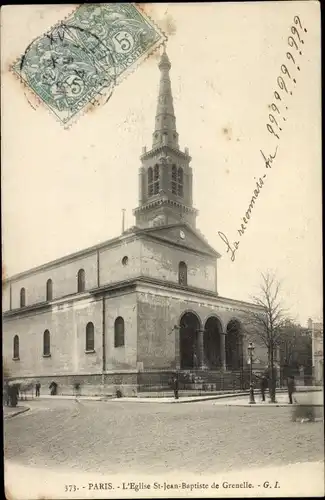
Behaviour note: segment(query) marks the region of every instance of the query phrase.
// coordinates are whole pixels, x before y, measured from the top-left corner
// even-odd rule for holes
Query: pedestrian
[[[4,387],[4,401],[6,406],[9,406],[10,402],[10,388],[8,383],[6,383]]]
[[[36,397],[39,397],[40,395],[40,390],[41,386],[40,382],[37,382],[35,386],[36,393]]]
[[[51,396],[53,396],[57,394],[57,383],[53,381],[52,381],[49,387]]]
[[[175,374],[172,381],[173,385],[174,395],[175,399],[178,399],[179,397],[178,390],[179,392],[179,385],[178,376],[179,375]]]
[[[289,404],[293,404],[293,394],[295,391],[295,383],[294,378],[293,376],[289,376],[287,380],[288,393],[289,399]]]
[[[265,399],[265,393],[268,387],[268,380],[265,374],[264,374],[261,379],[260,384],[261,394],[262,400],[264,403]]]
[[[12,407],[16,407],[18,402],[19,390],[19,388],[17,384],[15,384],[10,387],[9,397],[10,395],[10,406]]]

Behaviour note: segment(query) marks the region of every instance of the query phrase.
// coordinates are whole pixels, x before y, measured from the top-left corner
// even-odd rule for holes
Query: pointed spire
[[[178,135],[176,129],[176,120],[174,112],[173,101],[169,72],[171,68],[171,64],[167,54],[165,45],[164,45],[162,54],[158,66],[161,73],[160,78],[159,92],[155,122],[155,130],[153,136],[153,148],[165,145],[168,145],[173,148],[179,149],[178,140]]]

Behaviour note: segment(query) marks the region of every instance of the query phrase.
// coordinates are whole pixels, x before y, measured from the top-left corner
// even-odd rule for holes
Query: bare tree
[[[312,375],[312,340],[310,332],[307,328],[302,327],[301,325],[287,319],[283,328],[279,345],[281,364],[283,368],[283,377],[285,378],[289,375],[295,375],[299,373],[299,368],[303,367],[306,373],[310,378]]]
[[[280,289],[280,284],[272,273],[261,274],[260,292],[258,296],[253,296],[252,300],[259,308],[245,313],[245,326],[247,331],[257,337],[263,342],[267,349],[268,357],[269,385],[271,402],[276,402],[276,370],[275,365],[277,348],[279,345],[284,324],[287,321],[286,312],[283,308],[279,297]]]

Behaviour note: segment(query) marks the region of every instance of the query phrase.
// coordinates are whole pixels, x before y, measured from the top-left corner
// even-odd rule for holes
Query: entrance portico
[[[179,353],[176,355],[179,360],[178,367],[182,370],[238,370],[243,366],[243,335],[241,322],[237,319],[231,319],[224,328],[221,320],[217,315],[212,315],[207,318],[203,326],[200,316],[195,311],[187,311],[181,315],[178,328],[179,336]]]

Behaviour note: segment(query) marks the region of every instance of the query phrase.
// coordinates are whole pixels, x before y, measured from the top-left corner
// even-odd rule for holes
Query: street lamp
[[[248,348],[250,364],[250,383],[249,400],[249,404],[255,404],[254,391],[252,379],[253,372],[252,367],[253,358],[253,354],[255,347],[253,343],[249,341]]]

